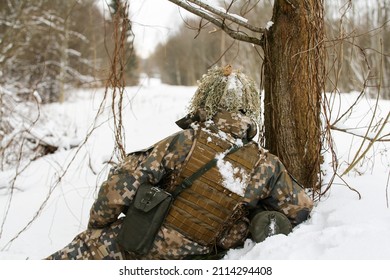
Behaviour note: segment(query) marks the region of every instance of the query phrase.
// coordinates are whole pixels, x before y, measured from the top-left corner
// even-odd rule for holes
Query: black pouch
[[[144,184],[139,187],[133,200],[127,212],[120,232],[117,237],[117,241],[125,250],[142,255],[148,253],[152,246],[156,235],[164,220],[170,208],[173,199],[170,193],[150,184]]]

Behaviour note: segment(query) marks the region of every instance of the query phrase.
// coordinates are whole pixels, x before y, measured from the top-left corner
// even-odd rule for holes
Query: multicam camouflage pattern
[[[122,250],[115,240],[121,226],[122,219],[118,217],[121,213],[125,213],[139,185],[146,182],[163,186],[170,186],[176,181],[185,161],[191,150],[200,123],[205,122],[205,119],[200,119],[189,127],[159,142],[147,150],[131,155],[119,166],[111,172],[106,182],[102,185],[97,198],[90,211],[90,218],[87,230],[79,234],[68,246],[48,257],[47,259],[185,259],[196,256],[209,254],[216,246],[203,246],[191,240],[180,233],[165,225],[160,229],[150,252],[146,255],[138,256],[133,253]],[[313,206],[312,200],[305,194],[304,190],[290,176],[278,158],[259,147],[261,151],[259,160],[253,171],[244,195],[245,209],[249,213],[259,207],[281,212],[286,215],[294,226],[304,221],[308,216]],[[221,112],[216,114],[212,120],[207,122],[210,129],[219,132],[232,141],[253,137],[255,125],[251,119],[240,113]],[[241,245],[246,238],[250,237],[248,232],[249,224],[248,218],[244,216],[226,229],[215,244],[222,249],[234,248]]]

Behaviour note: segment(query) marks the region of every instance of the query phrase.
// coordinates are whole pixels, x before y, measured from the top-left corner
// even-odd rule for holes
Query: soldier
[[[231,65],[223,68],[212,68],[202,78],[189,107],[188,115],[177,122],[183,130],[157,143],[148,149],[130,154],[119,166],[111,170],[107,180],[101,186],[98,196],[91,209],[88,229],[76,236],[70,244],[46,259],[172,259],[219,258],[229,249],[240,247],[248,237],[260,243],[268,236],[279,233],[288,234],[292,228],[306,220],[313,206],[313,202],[306,194],[303,188],[291,177],[277,157],[269,153],[252,140],[256,136],[260,110],[260,96],[253,81],[241,72],[232,70]],[[167,214],[161,214],[165,198],[171,200]],[[157,218],[165,218],[155,227]],[[151,232],[154,225],[155,231]]]

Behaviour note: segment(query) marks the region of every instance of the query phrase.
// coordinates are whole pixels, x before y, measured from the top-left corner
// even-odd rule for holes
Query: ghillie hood
[[[216,67],[209,70],[208,73],[203,76],[199,82],[199,86],[192,99],[188,111],[189,115],[193,115],[200,110],[205,111],[207,115],[207,119],[211,119],[218,111],[239,112],[243,113],[257,123],[258,123],[260,114],[260,96],[255,84],[254,81],[240,71],[233,70],[231,66],[229,65],[225,67]]]

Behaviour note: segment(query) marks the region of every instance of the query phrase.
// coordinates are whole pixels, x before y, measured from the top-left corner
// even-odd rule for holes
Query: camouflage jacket
[[[256,133],[255,124],[247,117],[239,113],[220,112],[210,121],[205,122],[201,115],[197,116],[196,121],[188,120],[181,125],[185,129],[159,142],[145,150],[130,154],[124,162],[110,172],[108,179],[103,183],[99,191],[98,196],[91,209],[88,226],[89,230],[109,228],[120,228],[121,220],[119,216],[126,211],[139,186],[145,182],[161,186],[172,184],[179,173],[185,160],[190,152],[195,137],[200,125],[211,126],[233,142],[239,139],[252,139]],[[278,158],[260,147],[262,158],[256,166],[246,190],[244,200],[249,210],[261,207],[271,210],[275,210],[285,214],[290,220],[294,226],[306,220],[313,206],[311,199],[307,196],[302,188],[294,181]],[[180,259],[195,255],[208,254],[212,248],[203,246],[187,238],[180,233],[168,227],[163,225],[156,238],[153,247],[148,255],[140,257],[126,251],[124,258],[159,259]],[[221,247],[227,249],[240,245],[248,236],[248,217],[244,217],[232,226],[218,242]]]

